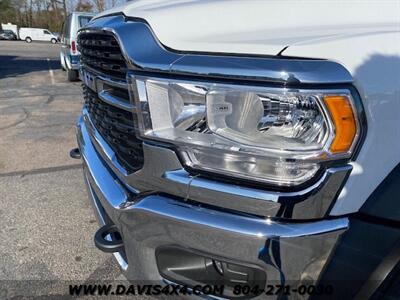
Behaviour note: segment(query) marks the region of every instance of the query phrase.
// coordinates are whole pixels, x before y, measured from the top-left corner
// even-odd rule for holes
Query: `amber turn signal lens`
[[[356,135],[357,130],[357,126],[353,111],[350,103],[350,99],[345,96],[325,96],[324,99],[332,118],[335,126],[335,137],[330,147],[330,151],[334,154],[343,152],[347,152],[350,148]]]

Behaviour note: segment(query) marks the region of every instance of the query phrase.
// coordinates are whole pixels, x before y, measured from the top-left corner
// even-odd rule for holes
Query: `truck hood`
[[[242,1],[222,0],[211,1],[207,0],[198,1],[194,0],[141,0],[128,3],[124,5],[99,14],[96,18],[110,14],[121,13],[129,17],[143,18],[149,23],[161,43],[173,49],[184,51],[217,52],[247,54],[276,55],[288,46],[297,45],[316,44],[334,40],[346,39],[346,43],[352,42],[348,37],[371,35],[384,32],[392,32],[399,29],[398,9],[399,5],[397,1],[388,2],[382,1],[371,2],[349,1],[342,2],[336,1],[299,1],[271,0],[267,1],[251,0]]]

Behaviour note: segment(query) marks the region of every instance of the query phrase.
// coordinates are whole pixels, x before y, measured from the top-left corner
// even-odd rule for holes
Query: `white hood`
[[[140,0],[131,2],[103,13],[98,16],[121,12],[128,16],[142,18],[149,23],[160,41],[165,45],[171,48],[184,51],[198,51],[276,55],[284,48],[291,45],[321,42],[325,40],[335,40],[350,36],[363,36],[383,32],[391,32],[399,30],[399,1],[319,1],[252,0],[240,1],[226,0],[202,1],[188,0]]]

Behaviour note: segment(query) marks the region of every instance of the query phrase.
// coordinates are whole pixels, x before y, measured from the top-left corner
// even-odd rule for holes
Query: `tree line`
[[[17,25],[20,27],[29,27],[46,28],[54,32],[59,32],[66,15],[72,11],[95,12],[100,12],[126,1],[124,0],[0,0],[0,23],[7,23],[9,22]]]

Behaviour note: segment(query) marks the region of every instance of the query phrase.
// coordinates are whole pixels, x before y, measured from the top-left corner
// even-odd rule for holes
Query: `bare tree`
[[[33,8],[33,0],[30,0],[29,3],[29,26],[31,26],[32,28],[33,24],[33,12],[32,14]]]
[[[0,22],[10,22],[22,27],[33,27],[46,28],[52,31],[59,31],[62,23],[69,10],[92,11],[103,11],[108,8],[110,8],[127,1],[128,0],[0,0]]]
[[[87,12],[92,12],[93,10],[93,5],[87,0],[78,0],[78,2],[76,6],[75,5],[75,9],[76,11]]]
[[[64,15],[65,18],[67,15],[67,13],[66,0],[62,0]]]
[[[95,5],[98,11],[101,12],[105,10],[105,1],[103,0],[94,0]]]

